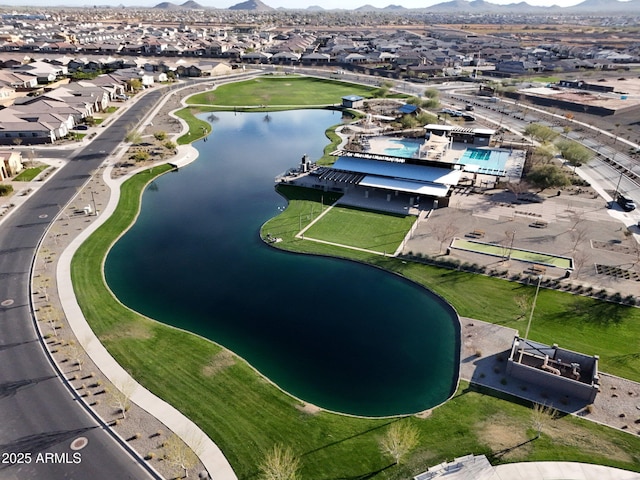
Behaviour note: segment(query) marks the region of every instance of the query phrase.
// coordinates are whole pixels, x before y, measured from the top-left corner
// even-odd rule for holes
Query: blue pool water
[[[504,172],[506,168],[506,164],[509,157],[509,152],[505,151],[496,151],[480,149],[469,148],[468,147],[459,159],[458,163],[468,166],[478,166],[478,173],[495,173],[499,171]]]
[[[399,145],[396,147],[391,147],[384,149],[384,154],[399,157],[406,158],[410,158],[414,157],[417,153],[421,142],[417,142],[412,140],[404,139],[394,139],[390,141],[395,145]]]

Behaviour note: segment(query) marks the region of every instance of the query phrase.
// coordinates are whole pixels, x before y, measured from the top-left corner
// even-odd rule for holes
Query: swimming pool
[[[509,156],[509,151],[467,148],[457,162],[466,166],[465,170],[474,171],[478,173],[497,174],[503,175],[506,170],[506,166]]]
[[[384,149],[384,154],[392,156],[400,157],[405,158],[413,158],[417,154],[419,147],[421,143],[413,140],[403,139],[393,139],[389,142],[396,146],[392,147],[388,147]]]

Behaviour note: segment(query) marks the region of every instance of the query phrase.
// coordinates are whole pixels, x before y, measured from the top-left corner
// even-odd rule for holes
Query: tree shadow
[[[304,457],[319,451],[345,442],[383,428],[397,421],[401,420],[401,418],[390,420],[390,421],[377,426],[373,427],[343,438],[339,440],[334,441],[301,454],[300,457]]]
[[[521,443],[514,446],[503,449],[496,452],[493,452],[487,455],[487,458],[491,464],[499,463],[503,456],[534,441],[540,437],[535,437],[527,440]]]
[[[617,325],[621,323],[631,315],[634,311],[633,307],[607,302],[592,302],[581,300],[575,300],[570,309],[565,312],[560,314],[559,316],[598,325],[608,325],[613,324]]]
[[[394,462],[390,464],[377,470],[353,476],[348,476],[332,477],[323,480],[369,480],[375,477],[379,474],[396,465],[396,463]]]

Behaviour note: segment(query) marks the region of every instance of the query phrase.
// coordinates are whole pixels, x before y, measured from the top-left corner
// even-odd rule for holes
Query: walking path
[[[120,188],[123,182],[136,172],[116,180],[110,178],[113,167],[109,166],[104,170],[103,180],[110,188],[111,193],[108,203],[96,221],[92,223],[75,238],[59,257],[56,275],[59,294],[63,309],[68,322],[79,342],[93,361],[117,388],[131,386],[130,399],[158,419],[181,438],[197,454],[212,478],[219,480],[238,480],[230,465],[220,450],[200,428],[179,411],[138,384],[113,358],[95,335],[85,319],[74,293],[71,275],[71,261],[76,251],[86,239],[112,215],[118,205]],[[181,157],[193,155],[190,148],[181,149]]]
[[[47,341],[51,353],[74,388],[86,392],[82,396],[123,438],[156,469],[162,468],[166,477],[172,476],[175,466],[168,461],[162,461],[163,445],[167,436],[163,429],[165,427],[182,439],[199,458],[199,462],[188,466],[190,473],[217,480],[237,480],[235,473],[219,448],[201,429],[179,411],[137,383],[113,358],[95,335],[85,319],[76,299],[71,279],[71,261],[78,247],[111,216],[118,204],[122,184],[147,166],[132,171],[114,172],[114,167],[126,153],[127,147],[120,149],[107,166],[90,178],[68,205],[62,208],[59,218],[52,223],[38,254],[40,258],[36,263],[38,271],[34,273],[34,301],[40,320],[47,319],[41,326],[42,330],[49,326],[55,337]],[[134,404],[124,419],[108,422],[114,411],[110,391],[118,389]],[[190,145],[177,147],[177,155],[169,160],[172,165],[184,166],[197,158],[199,152]],[[167,95],[139,128],[143,129],[152,124],[150,120],[156,115],[171,96]],[[87,203],[93,204],[99,215],[87,215],[75,212]],[[74,336],[56,332],[62,327],[56,320],[66,321]],[[83,348],[89,360],[81,360],[79,354],[70,352],[77,343]],[[55,267],[55,284],[47,276],[47,263]],[[181,119],[181,131],[176,138],[189,128]],[[79,374],[84,363],[86,371],[98,369],[88,374]],[[58,307],[65,313],[61,316],[54,313]],[[107,404],[100,403],[104,396]],[[105,385],[105,379],[113,386]]]

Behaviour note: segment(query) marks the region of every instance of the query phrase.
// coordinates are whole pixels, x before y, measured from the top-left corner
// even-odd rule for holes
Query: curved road
[[[23,480],[41,479],[50,480],[75,478],[98,480],[159,478],[114,439],[113,434],[99,424],[95,418],[80,405],[72,393],[58,377],[36,332],[30,304],[30,273],[32,261],[39,242],[50,223],[79,188],[119,145],[129,129],[140,122],[158,101],[165,90],[157,89],[143,96],[88,145],[76,153],[67,164],[5,221],[0,229],[0,479]],[[71,442],[80,436],[89,440],[85,447],[77,451],[71,450]]]

